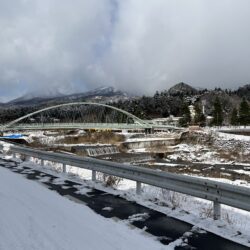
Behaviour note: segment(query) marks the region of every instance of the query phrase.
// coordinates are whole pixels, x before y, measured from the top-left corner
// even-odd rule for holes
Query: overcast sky
[[[182,81],[195,86],[211,88],[218,86],[226,88],[233,88],[250,82],[250,0],[76,0],[72,1],[64,0],[0,0],[0,101],[6,101],[12,98],[18,97],[28,92],[55,92],[70,93],[92,89],[101,86],[111,86],[137,94],[151,94],[158,90],[166,89],[178,82]]]

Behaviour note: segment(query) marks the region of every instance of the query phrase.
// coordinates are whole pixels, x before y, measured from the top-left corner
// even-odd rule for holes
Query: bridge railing
[[[74,122],[76,123],[25,123],[15,124],[11,126],[6,128],[2,127],[2,130],[12,130],[33,129],[51,129],[70,128],[89,129],[93,128],[94,129],[142,129],[149,128],[147,125],[135,123],[80,123]]]
[[[110,125],[119,126],[119,125],[121,126],[125,125],[130,126],[143,127],[141,126],[145,127],[147,125],[143,125],[136,123],[89,123],[73,122],[69,123],[56,122],[52,123],[22,123],[16,124],[12,127],[27,126],[42,126],[46,125],[53,126],[58,126],[63,125],[61,126],[70,125],[82,125],[95,126],[93,125],[103,126],[105,127]]]
[[[48,129],[65,129],[69,128],[88,129],[120,129],[129,129],[131,130],[136,129],[134,130],[141,129],[170,130],[183,130],[183,128],[166,125],[156,125],[152,124],[148,125],[136,123],[76,123],[78,122],[70,123],[65,123],[56,122],[52,123],[21,123],[12,125],[8,127],[3,126],[5,125],[0,126],[0,131],[17,130],[27,130]]]
[[[100,172],[106,174],[136,181],[136,190],[137,194],[141,194],[141,183],[143,183],[161,188],[170,190],[189,195],[211,201],[213,202],[214,214],[214,219],[220,219],[221,205],[222,204],[245,210],[250,211],[250,188],[233,185],[205,179],[206,178],[201,178],[169,173],[161,171],[149,169],[143,167],[128,165],[91,158],[64,154],[60,153],[48,152],[30,148],[13,145],[9,147],[9,151],[16,155],[17,153],[25,156],[37,158],[42,160],[42,164],[43,166],[44,160],[61,163],[63,166],[63,172],[66,172],[66,166],[68,165],[86,169],[92,170],[92,180],[96,181],[96,172]]]

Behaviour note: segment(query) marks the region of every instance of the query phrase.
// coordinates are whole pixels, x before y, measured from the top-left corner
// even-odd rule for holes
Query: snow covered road
[[[133,229],[124,223],[120,222],[116,222],[111,219],[107,219],[100,216],[95,213],[88,207],[74,202],[64,198],[56,193],[45,188],[40,184],[29,180],[4,168],[0,168],[0,250],[23,250],[39,250],[44,249],[48,250],[57,249],[64,250],[75,249],[101,250],[108,249],[167,249],[152,237],[145,235],[137,229]]]

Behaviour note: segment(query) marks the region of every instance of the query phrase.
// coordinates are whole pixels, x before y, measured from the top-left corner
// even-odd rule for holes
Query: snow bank
[[[215,164],[216,163],[221,163],[221,159],[218,157],[218,153],[216,151],[212,151],[209,147],[203,145],[195,144],[196,145],[191,144],[187,144],[183,143],[184,144],[178,144],[177,146],[173,147],[175,150],[175,152],[166,158],[175,161],[179,159],[186,161],[193,162],[199,162]]]
[[[217,132],[218,136],[222,139],[227,140],[236,140],[250,142],[250,136],[240,135],[225,133],[221,132]]]

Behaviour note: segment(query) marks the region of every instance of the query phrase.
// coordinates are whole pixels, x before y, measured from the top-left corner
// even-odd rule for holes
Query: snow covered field
[[[152,237],[146,235],[140,230],[131,228],[123,222],[118,222],[111,219],[106,219],[96,214],[90,209],[82,204],[78,204],[55,193],[47,189],[38,183],[26,179],[21,176],[1,167],[0,170],[0,250],[38,250],[42,249],[50,250],[89,249],[87,250],[114,249],[163,249],[163,246]]]

